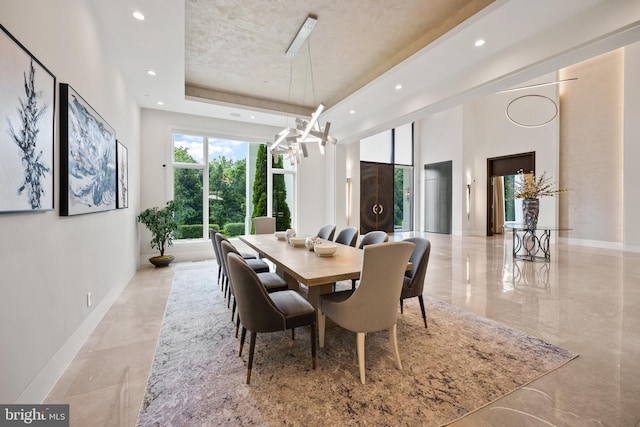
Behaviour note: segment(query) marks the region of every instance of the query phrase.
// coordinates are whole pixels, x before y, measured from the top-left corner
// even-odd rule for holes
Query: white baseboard
[[[563,237],[559,237],[557,242],[571,245],[600,248],[604,249],[621,250],[627,250],[622,243],[618,242],[614,242],[594,240],[571,238]]]
[[[34,404],[43,402],[46,397],[90,336],[125,287],[129,283],[125,282],[122,286],[115,288],[110,291],[87,317],[72,335],[48,362],[25,389],[14,403],[19,404]]]

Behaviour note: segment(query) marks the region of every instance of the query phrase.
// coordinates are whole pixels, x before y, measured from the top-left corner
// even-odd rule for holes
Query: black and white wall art
[[[128,152],[127,147],[123,145],[120,141],[117,141],[116,163],[117,167],[117,209],[128,208]]]
[[[53,210],[54,206],[54,137],[56,77],[42,64],[0,24],[0,212],[23,212]]]
[[[67,216],[111,210],[116,208],[116,135],[113,128],[68,84],[60,84],[60,199],[60,215]]]

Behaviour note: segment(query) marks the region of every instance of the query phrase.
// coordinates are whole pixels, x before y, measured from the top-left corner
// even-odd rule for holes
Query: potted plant
[[[546,170],[537,179],[533,172],[525,174],[522,169],[517,172],[520,176],[515,185],[514,198],[524,199],[522,204],[524,224],[531,230],[536,230],[539,211],[539,198],[545,196],[554,196],[560,193],[568,191],[568,189],[554,189],[554,184],[546,175]]]
[[[173,244],[174,233],[178,228],[177,213],[178,207],[175,201],[171,200],[167,202],[165,207],[161,209],[157,207],[148,208],[139,214],[137,218],[139,222],[145,225],[152,232],[152,238],[150,242],[151,248],[160,250],[160,255],[149,258],[149,261],[157,267],[167,267],[175,258],[171,255],[165,255],[165,249]]]

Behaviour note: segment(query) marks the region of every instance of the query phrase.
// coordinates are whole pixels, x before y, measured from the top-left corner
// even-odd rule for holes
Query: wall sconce
[[[470,205],[471,189],[471,185],[467,183],[466,205],[466,209],[468,221],[470,218]]]
[[[348,227],[350,225],[351,211],[351,178],[347,176],[346,181],[346,211],[347,223]]]
[[[406,190],[405,193],[406,200],[409,201],[411,197],[411,194],[409,190]]]

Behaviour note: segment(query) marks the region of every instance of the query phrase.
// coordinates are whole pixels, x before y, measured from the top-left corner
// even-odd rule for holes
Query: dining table
[[[277,238],[274,234],[260,234],[256,235],[239,235],[239,240],[258,253],[260,257],[268,260],[275,265],[276,272],[282,276],[287,283],[290,289],[300,291],[300,283],[306,287],[307,298],[313,306],[317,307],[318,295],[325,293],[332,292],[335,282],[346,280],[358,279],[361,273],[363,250],[339,243],[331,242],[336,245],[336,252],[330,256],[320,256],[313,251],[308,249],[304,244],[295,246]],[[330,242],[323,239],[323,243]]]

